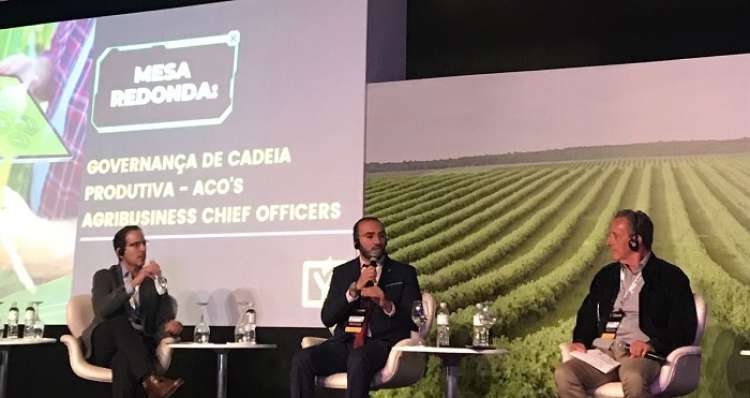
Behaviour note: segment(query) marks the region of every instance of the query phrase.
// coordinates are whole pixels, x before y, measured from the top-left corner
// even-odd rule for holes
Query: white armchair
[[[396,388],[407,386],[415,383],[423,376],[426,366],[426,354],[402,352],[392,349],[383,369],[376,373],[371,384],[371,389]],[[422,299],[427,320],[417,333],[412,331],[410,338],[399,341],[395,346],[401,346],[418,345],[427,335],[431,328],[435,313],[435,301],[431,294],[422,292]],[[322,387],[334,389],[347,389],[347,374],[343,372],[323,377],[316,377],[316,384]],[[314,337],[304,337],[301,344],[304,349],[321,343],[327,339]]]
[[[88,362],[84,356],[80,336],[87,326],[92,322],[94,315],[92,300],[90,295],[85,294],[81,295],[72,296],[67,306],[67,325],[73,335],[64,335],[59,339],[67,346],[68,350],[71,368],[76,375],[84,379],[99,382],[112,383],[112,374],[111,369],[93,365]],[[157,362],[157,372],[164,373],[169,366],[171,361],[171,348],[168,344],[176,340],[171,337],[163,338],[156,350]]]
[[[693,345],[680,347],[671,352],[667,357],[667,361],[662,366],[658,377],[652,382],[650,389],[652,394],[665,397],[686,395],[696,389],[700,378],[701,355],[702,351],[700,343],[705,327],[707,315],[706,301],[698,294],[694,294],[695,306],[698,319],[695,338]],[[621,398],[625,396],[620,382],[614,382],[605,384],[588,393],[595,398]],[[570,352],[570,343],[561,343],[560,347],[563,363],[571,359]]]

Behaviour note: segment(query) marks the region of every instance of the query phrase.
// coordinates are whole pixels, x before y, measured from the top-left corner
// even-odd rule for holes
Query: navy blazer
[[[644,284],[639,295],[639,327],[650,338],[649,342],[658,354],[665,356],[678,347],[692,344],[695,337],[697,322],[696,308],[688,277],[676,266],[658,258],[652,253],[643,271]],[[620,263],[610,263],[601,269],[595,276],[591,284],[589,292],[579,310],[573,335],[573,341],[582,343],[590,348],[594,338],[599,337],[603,332],[620,288]]]
[[[94,318],[92,322],[84,331],[80,337],[85,348],[85,357],[90,358],[92,351],[91,338],[96,327],[105,320],[114,318],[118,316],[128,316],[128,309],[130,296],[125,289],[121,267],[118,263],[107,269],[102,269],[96,272],[93,278],[92,297],[94,312]],[[146,278],[139,288],[139,310],[143,323],[144,329],[143,333],[157,341],[163,336],[163,324],[175,318],[175,308],[174,299],[168,295],[158,295],[152,278]]]
[[[402,339],[409,338],[411,330],[417,330],[416,326],[411,319],[411,306],[414,300],[421,300],[421,294],[415,268],[410,265],[398,262],[386,256],[378,285],[384,292],[386,298],[395,304],[395,312],[393,317],[389,317],[378,307],[369,317],[370,338],[386,341],[392,345]],[[346,292],[350,285],[360,277],[360,266],[359,257],[334,268],[329,290],[321,312],[322,323],[327,327],[336,326],[332,339],[343,340],[353,338],[352,335],[344,332],[349,314],[361,304],[362,296],[351,303],[347,303]]]

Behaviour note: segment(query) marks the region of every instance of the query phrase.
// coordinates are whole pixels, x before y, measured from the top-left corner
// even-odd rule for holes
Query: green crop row
[[[736,333],[746,338],[750,337],[750,311],[747,306],[750,301],[750,288],[728,275],[721,266],[710,257],[690,222],[686,207],[679,191],[672,166],[664,163],[661,168],[663,175],[669,225],[669,230],[674,232],[671,239],[674,245],[678,264],[688,273],[695,291],[704,295],[708,304],[711,315],[719,319]]]
[[[606,168],[605,172],[597,180],[585,195],[572,210],[556,223],[554,230],[535,246],[533,250],[500,268],[478,276],[466,282],[456,285],[443,292],[437,292],[436,296],[450,305],[454,308],[467,307],[457,313],[462,314],[460,323],[467,323],[471,321],[472,304],[489,299],[518,284],[533,271],[539,267],[564,244],[574,232],[580,218],[589,211],[600,192],[609,178],[614,178],[615,168]],[[579,253],[585,249],[591,249],[596,255],[599,244],[606,236],[606,231],[598,231],[596,228],[579,249]],[[540,279],[529,285],[525,294],[523,287],[515,289],[509,296],[513,298],[517,295],[526,296],[533,292],[542,292],[533,287]],[[490,245],[483,253],[490,258],[482,261],[496,261],[501,257],[493,258],[493,249]],[[541,279],[546,279],[550,275],[558,274],[566,267],[562,266]],[[623,192],[611,196],[609,201],[618,201]],[[620,178],[618,182],[619,186],[626,178]],[[632,173],[632,169],[628,169],[627,177]],[[577,259],[581,255],[577,254],[571,260]],[[605,230],[610,220],[606,220]]]
[[[472,216],[493,205],[528,185],[540,180],[546,181],[564,174],[569,170],[562,168],[557,170],[544,168],[523,176],[517,176],[516,180],[499,181],[471,192],[454,195],[446,195],[445,202],[441,205],[425,211],[418,206],[413,209],[413,214],[392,225],[385,220],[390,234],[394,237],[389,243],[390,253],[405,261],[411,261],[417,259],[406,252],[399,254],[400,250],[423,240],[427,237],[441,233],[448,227]]]
[[[530,315],[544,313],[554,305],[561,294],[574,283],[579,281],[578,277],[583,270],[591,265],[606,241],[611,216],[617,209],[633,170],[629,167],[617,181],[616,185],[603,208],[599,213],[609,215],[605,217],[599,217],[594,227],[576,253],[561,265],[539,279],[528,282],[516,288],[506,295],[497,297],[492,304],[492,309],[498,316],[498,321],[493,330],[495,335],[499,335],[515,325]],[[473,312],[473,307],[465,307],[456,312],[452,317],[456,324],[470,325]],[[561,232],[551,232],[550,246],[559,245],[557,236],[567,236]],[[489,295],[474,301],[486,300]],[[529,263],[530,267],[535,263]]]
[[[551,192],[547,188],[551,186],[560,187],[562,183],[571,179],[575,175],[580,174],[580,169],[559,176],[549,175],[527,184],[509,196],[495,202],[490,206],[467,217],[459,222],[445,226],[441,229],[443,222],[431,224],[431,228],[422,228],[426,236],[414,244],[398,252],[398,257],[411,260],[416,259],[413,263],[420,273],[428,273],[433,272],[449,264],[455,260],[480,251],[483,245],[495,239],[497,234],[544,201],[545,197],[539,195],[543,191]]]
[[[598,170],[593,168],[578,176],[574,181],[570,182],[574,174],[572,173],[546,186],[543,190],[524,200],[521,205],[503,214],[489,214],[488,217],[497,217],[496,221],[492,222],[486,227],[472,233],[468,228],[466,237],[440,251],[434,252],[416,262],[415,265],[421,263],[433,265],[440,264],[441,268],[434,273],[420,276],[420,286],[430,291],[442,291],[457,283],[465,281],[492,267],[497,262],[488,260],[501,259],[514,250],[541,228],[545,223],[549,223],[557,217],[560,209],[578,193],[581,189],[589,183]],[[524,223],[510,233],[505,233],[501,239],[497,239],[508,225],[522,218],[526,217]],[[465,253],[477,252],[485,261],[473,261],[473,258],[466,258]],[[543,208],[538,209],[539,204],[550,197],[554,197],[553,201]],[[493,255],[489,258],[481,255],[487,250],[491,250]],[[422,271],[427,267],[417,267]]]
[[[401,177],[402,179],[398,184],[387,189],[381,191],[376,194],[370,195],[366,197],[366,204],[371,205],[391,198],[394,196],[403,194],[403,192],[421,189],[448,180],[452,180],[464,177],[468,173],[449,172],[451,173],[437,173],[411,176],[407,177]]]
[[[432,184],[443,180],[447,178],[451,178],[455,177],[455,173],[447,173],[443,174],[438,174],[434,175],[430,174],[426,175],[420,175],[401,177],[399,178],[398,183],[376,192],[365,194],[365,200],[366,204],[371,203],[376,203],[381,200],[385,199],[398,194],[406,190],[413,189]]]
[[[389,207],[383,208],[375,212],[369,212],[366,214],[376,214],[382,219],[391,222],[395,222],[406,219],[411,215],[430,210],[446,203],[453,199],[460,197],[482,188],[484,186],[492,184],[498,181],[514,181],[531,172],[529,171],[522,172],[516,171],[513,172],[501,171],[496,173],[477,175],[479,174],[468,174],[449,185],[439,189],[428,189],[426,193],[408,200],[392,203]]]
[[[731,212],[733,217],[742,225],[748,225],[750,218],[746,212],[750,207],[750,197],[731,182],[729,178],[716,167],[708,164],[699,163],[695,165],[695,169],[703,182],[727,208]]]
[[[449,192],[456,187],[461,187],[470,184],[476,180],[493,176],[499,177],[508,174],[508,169],[499,169],[493,172],[469,173],[454,174],[450,177],[434,181],[430,184],[423,184],[407,189],[394,190],[393,194],[387,197],[382,197],[377,201],[368,201],[367,206],[365,208],[365,214],[377,214],[383,216],[404,210],[400,206],[406,203],[414,203],[424,199],[429,195],[441,194]]]
[[[736,258],[743,264],[747,264],[750,257],[750,235],[744,227],[738,223],[728,210],[714,195],[699,178],[690,164],[683,164],[674,170],[682,176],[681,181],[697,199],[696,201],[698,208],[692,211],[701,211],[706,214],[709,221],[708,230],[702,233],[710,232],[713,236],[718,237],[725,251]],[[714,192],[720,195],[720,190]],[[684,194],[688,194],[687,190]]]
[[[430,175],[414,175],[396,176],[390,175],[386,177],[368,178],[366,186],[365,199],[367,201],[371,200],[373,197],[377,197],[387,191],[394,189],[402,189],[420,182]]]

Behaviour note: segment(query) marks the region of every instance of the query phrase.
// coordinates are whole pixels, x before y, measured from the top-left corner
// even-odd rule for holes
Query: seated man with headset
[[[598,348],[619,362],[619,366],[608,373],[603,373],[581,360],[574,358],[558,366],[555,372],[555,380],[560,397],[587,397],[586,392],[606,383],[620,381],[626,397],[651,397],[650,385],[661,369],[659,359],[665,357],[677,347],[691,344],[695,337],[697,318],[693,295],[688,277],[676,266],[656,257],[652,250],[654,226],[651,220],[644,212],[625,209],[617,212],[611,223],[607,243],[615,262],[607,265],[595,275],[588,294],[579,309],[573,335],[572,350],[582,352],[589,348]]]
[[[95,316],[92,322],[82,334],[81,339],[85,349],[85,355],[93,364],[112,368],[112,386],[113,396],[119,398],[141,396],[144,391],[151,398],[167,398],[183,383],[182,379],[172,380],[155,375],[155,349],[160,339],[165,336],[179,336],[183,328],[181,323],[176,321],[171,297],[154,281],[162,274],[159,264],[153,261],[146,264],[146,241],[140,226],[129,225],[119,230],[114,237],[113,244],[118,263],[96,272],[93,278],[92,297]]]
[[[322,323],[327,327],[336,326],[334,335],[324,343],[303,350],[294,356],[290,378],[291,398],[313,398],[315,376],[324,376],[339,372],[347,372],[347,386],[346,397],[368,397],[371,379],[385,364],[391,349],[398,341],[410,337],[410,330],[416,330],[410,315],[412,302],[421,298],[416,272],[412,266],[398,262],[387,256],[386,249],[387,241],[384,224],[375,217],[364,217],[355,223],[353,230],[354,246],[359,252],[358,256],[350,261],[334,268],[328,293],[321,312]]]

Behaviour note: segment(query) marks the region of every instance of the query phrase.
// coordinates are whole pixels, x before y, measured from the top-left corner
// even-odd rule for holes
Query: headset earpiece
[[[628,241],[628,246],[631,251],[638,251],[640,244],[637,238],[639,236],[635,234],[634,234],[632,235],[631,235]]]
[[[353,239],[354,249],[359,250],[361,246],[359,239],[358,232],[358,227],[361,220],[359,220],[354,224],[353,231]]]

